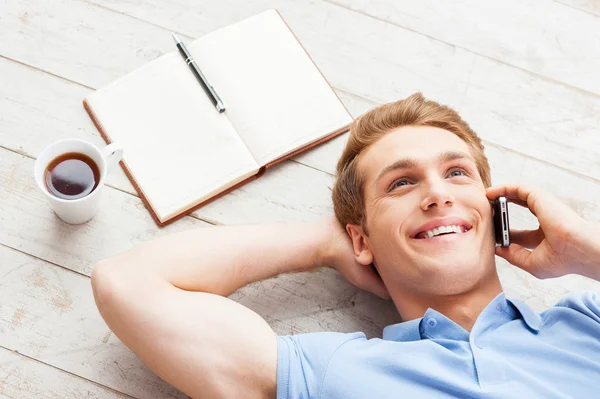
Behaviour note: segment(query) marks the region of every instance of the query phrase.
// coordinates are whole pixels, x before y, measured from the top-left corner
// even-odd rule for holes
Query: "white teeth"
[[[430,230],[425,233],[426,237],[427,238],[431,238],[440,234],[445,233],[453,232],[459,234],[466,232],[466,228],[462,226],[456,225],[453,225],[449,226],[441,226],[432,230]],[[464,229],[465,231],[462,230]]]

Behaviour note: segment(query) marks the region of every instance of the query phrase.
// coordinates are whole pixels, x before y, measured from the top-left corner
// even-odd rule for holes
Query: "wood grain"
[[[83,274],[89,275],[94,264],[100,260],[113,256],[132,247],[138,243],[172,232],[207,225],[198,219],[187,217],[177,223],[162,229],[158,229],[138,198],[108,187],[102,194],[100,211],[90,222],[80,225],[70,225],[61,221],[50,208],[44,195],[38,188],[33,178],[33,160],[23,156],[0,148],[0,220],[2,227],[0,231],[0,243],[4,244]]]
[[[596,0],[554,0],[557,2],[574,8],[579,10],[584,11],[596,16],[600,17],[600,3]]]
[[[83,398],[90,399],[123,399],[131,397],[100,386],[57,369],[3,348],[0,348],[0,398],[5,399],[17,398],[38,399],[79,399]]]
[[[108,201],[113,204],[112,209],[100,214],[90,224],[82,226],[70,226],[59,221],[48,208],[32,179],[28,179],[25,174],[33,161],[15,153],[4,151],[0,160],[5,163],[0,165],[3,172],[0,176],[0,196],[3,200],[0,209],[0,219],[5,227],[0,233],[0,242],[46,260],[88,275],[94,263],[101,259],[118,253],[161,234],[202,225],[198,220],[186,218],[187,225],[175,224],[170,228],[158,231],[143,208],[141,208],[139,199],[115,190],[107,190]],[[585,219],[600,222],[600,212],[596,199],[600,197],[600,184],[520,155],[491,147],[486,150],[492,168],[494,184],[521,182],[531,182],[547,189],[566,202]],[[343,284],[340,280],[335,283],[328,281],[326,289],[316,284],[321,293],[318,301],[315,294],[299,292],[294,299],[296,305],[284,309],[284,313],[272,316],[278,319],[299,314],[305,311],[314,312],[322,307],[333,308],[340,305],[335,298],[346,298],[354,294],[353,288],[346,296],[336,292],[330,297],[324,293],[332,291],[332,286]],[[258,312],[269,316],[280,299],[278,295],[297,290],[284,286],[278,290],[271,286],[266,291],[274,294],[272,301],[258,302],[249,299]],[[511,209],[511,221],[514,228],[533,228],[537,226],[535,217],[529,212],[514,205]],[[311,305],[298,303],[298,296],[311,301]],[[249,288],[259,297],[261,289]],[[19,215],[20,221],[11,219],[11,215]],[[293,278],[289,284],[295,285]],[[37,228],[30,228],[35,224]]]
[[[161,229],[154,225],[138,198],[107,187],[105,201],[111,205],[109,209],[103,210],[87,224],[74,226],[64,223],[54,215],[32,179],[25,175],[32,168],[33,160],[0,148],[0,217],[3,227],[0,231],[0,243],[62,267],[89,276],[93,267],[98,261],[115,255],[154,238],[177,231],[210,226],[189,216],[179,222]],[[245,297],[259,313],[278,319],[295,316],[304,312],[315,312],[324,308],[351,307],[352,297],[358,295],[356,289],[345,282],[338,274],[327,269],[317,273],[293,274],[278,277],[269,282],[257,283],[234,294],[233,299],[240,301]],[[360,296],[366,303],[375,298],[371,295],[364,293]],[[285,306],[282,297],[290,297],[290,306]],[[308,279],[312,282],[308,287],[302,287]],[[281,314],[274,311],[275,306],[281,310]]]
[[[103,321],[96,308],[88,278],[0,245],[0,258],[4,260],[0,266],[0,303],[0,346],[7,348],[92,381],[138,398],[186,398],[153,374],[138,358],[115,338]]]
[[[397,100],[422,90],[427,96],[457,109],[485,140],[593,178],[600,176],[600,167],[594,155],[599,143],[598,123],[600,104],[599,97],[454,46],[329,3],[285,0],[263,0],[245,3],[223,1],[217,4],[154,0],[142,3],[95,0],[95,4],[73,2],[66,6],[52,6],[39,0],[9,6],[9,22],[0,32],[9,39],[0,43],[0,53],[91,87],[102,86],[168,51],[173,51],[168,28],[190,37],[196,37],[271,7],[277,7],[325,75],[336,89],[379,103]],[[54,57],[41,57],[33,50],[43,42],[45,52],[52,52]],[[356,116],[368,109],[361,102],[350,112]],[[28,5],[35,5],[37,12],[24,18]],[[589,64],[568,57],[573,66]],[[332,152],[329,163],[333,164],[339,153]],[[588,84],[593,84],[593,76],[584,75]],[[321,167],[310,163],[310,158],[302,158],[308,166]],[[60,28],[48,21],[62,20]],[[91,51],[90,41],[98,45]],[[568,135],[576,140],[564,140]],[[325,147],[337,150],[337,145]],[[403,51],[389,51],[396,47]],[[130,13],[134,19],[122,13]]]
[[[101,148],[104,143],[81,105],[81,98],[89,89],[5,59],[0,58],[0,75],[14,78],[3,83],[5,87],[0,98],[0,107],[8,117],[0,119],[0,145],[32,158],[36,157],[44,147],[57,140],[64,138],[78,138],[90,141]],[[316,219],[332,213],[329,187],[333,181],[330,175],[294,162],[285,162],[272,168],[259,179],[193,213],[195,217],[217,224],[235,224],[274,221],[295,221]],[[107,179],[107,184],[122,191],[137,195],[120,168]],[[19,82],[25,81],[35,86],[38,94],[32,97],[28,91],[23,91]],[[29,172],[24,172],[23,177],[30,178]]]
[[[96,308],[88,278],[1,245],[0,256],[3,261],[0,266],[0,345],[61,369],[138,398],[184,397],[156,377],[110,331],[101,318]],[[383,326],[399,321],[391,302],[386,303],[352,287],[331,270],[324,269],[318,272],[287,275],[249,286],[235,293],[232,298],[262,315],[279,334],[307,331],[335,326],[338,331],[365,331],[370,337],[380,336]]]
[[[100,213],[89,223],[79,226],[66,225],[53,214],[32,178],[34,159],[47,144],[61,138],[76,137],[104,145],[80,103],[89,92],[120,77],[174,48],[169,29],[188,40],[271,8],[278,8],[354,117],[378,105],[422,90],[428,97],[456,108],[484,140],[494,183],[532,182],[550,191],[588,220],[600,222],[600,164],[596,155],[600,149],[600,104],[597,69],[599,65],[597,2],[574,0],[491,3],[468,0],[452,4],[453,12],[446,12],[447,4],[439,2],[268,0],[241,1],[139,0],[26,0],[0,3],[0,261],[0,398],[115,398],[130,395],[137,398],[185,398],[149,371],[109,330],[95,308],[88,276],[95,262],[162,235],[191,228],[210,228],[207,223],[232,224],[308,220],[331,214],[330,188],[336,163],[348,136],[344,135],[273,169],[267,175],[164,229],[158,229],[120,169],[109,178]],[[230,297],[260,314],[279,335],[321,331],[364,331],[368,337],[379,337],[384,326],[400,321],[393,306],[353,287],[332,269],[321,269],[315,272],[285,275],[248,285]],[[523,300],[539,312],[547,308],[568,292],[578,290],[600,291],[600,283],[575,275],[540,281],[497,257],[498,272],[507,296]],[[536,218],[524,209],[511,205],[511,228],[537,228]]]
[[[376,0],[326,0],[328,1],[444,42],[462,49],[469,50],[506,64],[515,66],[558,82],[562,82],[592,93],[600,94],[600,79],[595,72],[600,66],[600,44],[591,38],[600,36],[600,27],[597,16],[592,14],[598,11],[598,2],[579,0],[558,1],[542,0],[532,0],[525,2],[517,0],[507,0],[500,2],[469,0],[450,2],[436,0],[416,1],[404,0],[398,1]],[[560,3],[572,3],[570,7]],[[584,13],[579,8],[589,11]]]
[[[0,233],[0,345],[136,397],[170,397],[179,397],[154,379],[134,355],[121,345],[107,340],[111,335],[96,310],[87,276],[97,261],[169,232],[207,225],[189,216],[163,230],[155,226],[138,198],[107,187],[104,199],[112,205],[85,225],[73,226],[63,223],[52,213],[34,182],[27,174],[32,168],[34,160],[0,148],[0,221],[3,227]],[[383,326],[399,321],[393,306],[353,287],[331,269],[323,269],[316,272],[285,275],[246,287],[231,295],[233,299],[259,313],[282,335],[292,331],[307,331],[316,322],[323,326],[330,322],[332,308],[339,314],[338,324],[351,319],[354,323],[342,326],[341,331],[350,331],[357,328],[371,336],[380,336]],[[33,258],[15,249],[31,254]],[[76,270],[77,274],[65,269]]]
[[[91,0],[101,5],[194,37],[272,7],[279,9],[324,74],[337,89],[380,103],[398,100],[418,91],[435,100],[454,107],[486,141],[597,179],[600,174],[594,148],[600,148],[600,97],[563,84],[569,80],[554,81],[538,71],[513,67],[503,59],[498,61],[461,47],[447,44],[387,22],[391,14],[382,21],[323,2],[264,0],[241,4],[237,2],[220,2],[217,8],[209,2],[201,4],[184,0],[167,1],[151,0],[144,7],[133,1]],[[443,7],[454,7],[455,3],[405,2],[405,7],[396,2],[379,1],[387,7],[420,8],[410,21],[418,21],[422,18],[437,18],[430,26],[464,36],[476,44],[482,35],[481,46],[495,50],[521,44],[510,35],[526,35],[527,29],[540,30],[550,38],[554,32],[572,45],[562,58],[557,55],[556,62],[564,65],[566,77],[579,79],[586,91],[600,82],[589,67],[599,60],[600,49],[596,42],[587,39],[590,33],[600,30],[595,18],[571,16],[568,8],[546,0],[536,0],[533,5],[517,6],[517,0],[512,0],[513,8],[472,1],[457,3],[465,11],[447,10]],[[449,23],[448,18],[478,20],[476,12],[494,17],[494,24],[476,25],[472,30],[468,23]],[[553,26],[551,21],[539,19],[547,15],[558,18],[572,18],[567,26]],[[349,106],[350,112],[356,116],[371,108],[358,104]],[[539,47],[552,46],[553,41],[540,38]],[[500,43],[485,42],[493,32]],[[500,33],[485,30],[502,26]],[[529,22],[529,13],[540,14]],[[371,7],[372,2],[358,2],[366,7]],[[336,161],[338,152],[330,158]]]

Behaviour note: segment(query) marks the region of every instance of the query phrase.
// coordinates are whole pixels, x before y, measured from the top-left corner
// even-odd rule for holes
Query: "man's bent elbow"
[[[115,306],[118,299],[122,294],[123,287],[126,283],[120,274],[117,265],[108,260],[104,260],[97,263],[93,269],[91,275],[91,283],[94,297],[98,308],[103,316],[105,315],[108,307]]]

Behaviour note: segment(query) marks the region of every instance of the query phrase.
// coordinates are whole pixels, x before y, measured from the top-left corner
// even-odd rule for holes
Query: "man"
[[[404,100],[380,106],[354,121],[348,144],[339,162],[333,196],[336,217],[310,223],[204,228],[166,236],[96,265],[91,279],[100,313],[117,336],[162,378],[194,398],[392,398],[484,397],[495,398],[532,397],[593,397],[600,386],[600,300],[592,292],[572,294],[540,315],[521,302],[505,298],[496,271],[494,253],[541,279],[575,273],[600,280],[600,226],[585,221],[554,197],[538,188],[512,185],[491,188],[490,172],[481,141],[456,112],[416,94]],[[278,337],[260,316],[225,297],[242,286],[283,273],[311,269],[322,266],[334,267],[352,283],[379,296],[393,300],[404,322],[385,328],[382,339],[367,340],[363,334],[317,333]],[[490,200],[502,195],[518,205],[528,207],[537,217],[541,227],[534,231],[512,231],[512,246],[495,249]]]

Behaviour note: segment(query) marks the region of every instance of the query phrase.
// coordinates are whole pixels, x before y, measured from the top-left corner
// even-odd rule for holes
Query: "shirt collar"
[[[409,321],[403,322],[388,326],[384,328],[382,338],[385,340],[406,342],[422,340],[421,335],[419,330],[419,326],[422,318],[418,318]]]
[[[542,320],[541,316],[530,308],[528,305],[521,301],[516,299],[511,299],[507,298],[506,301],[514,306],[521,316],[529,328],[536,332],[539,332],[541,328]]]
[[[383,340],[406,342],[430,338],[438,338],[442,337],[451,339],[468,341],[469,333],[453,321],[444,315],[433,309],[429,308],[423,317],[387,326],[383,331]],[[491,314],[495,311],[502,310],[504,315],[508,316],[501,320],[495,321],[502,323],[522,318],[527,326],[531,329],[536,332],[540,331],[541,319],[540,315],[536,313],[526,304],[519,300],[506,298],[503,291],[495,297],[482,312],[479,316],[478,320]]]

